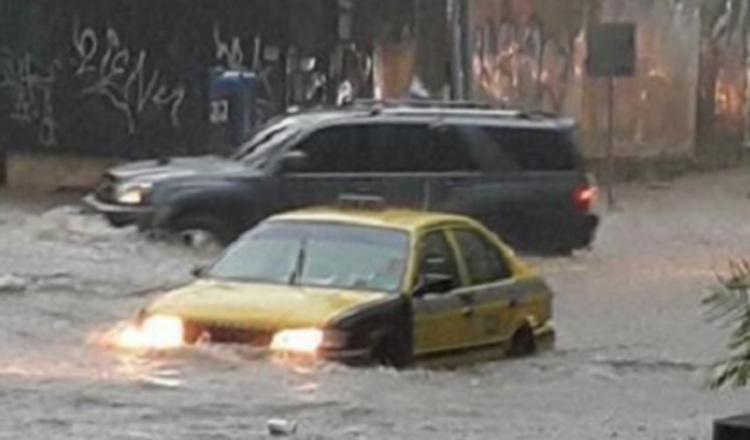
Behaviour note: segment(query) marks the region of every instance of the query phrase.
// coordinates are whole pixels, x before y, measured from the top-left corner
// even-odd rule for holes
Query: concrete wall
[[[114,159],[100,159],[77,156],[66,156],[35,154],[9,154],[6,160],[6,183],[9,188],[48,192],[67,190],[87,190],[93,188],[101,179],[103,172],[108,168],[120,162]]]

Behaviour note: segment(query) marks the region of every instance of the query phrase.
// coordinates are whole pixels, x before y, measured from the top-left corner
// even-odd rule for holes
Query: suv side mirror
[[[292,150],[284,153],[280,159],[280,172],[293,172],[303,170],[307,164],[308,156],[305,152],[298,150]]]

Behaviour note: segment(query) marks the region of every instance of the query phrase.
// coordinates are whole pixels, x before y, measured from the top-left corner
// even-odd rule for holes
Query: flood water
[[[705,386],[707,370],[724,352],[725,335],[706,320],[700,303],[717,270],[724,269],[729,258],[747,256],[750,245],[750,202],[747,198],[750,179],[739,173],[688,176],[667,189],[628,184],[617,191],[619,210],[606,213],[595,249],[568,259],[533,258],[556,291],[555,319],[559,334],[557,349],[532,358],[499,362],[449,371],[366,369],[349,369],[335,365],[301,365],[274,360],[252,350],[233,347],[196,347],[169,354],[143,354],[119,352],[97,345],[97,337],[134,312],[162,289],[189,280],[189,268],[212,257],[212,253],[145,241],[132,230],[113,230],[96,217],[82,215],[68,200],[27,200],[0,194],[0,438],[51,439],[238,439],[267,438],[267,419],[280,418],[297,423],[296,439],[472,439],[477,438],[598,440],[605,438],[657,440],[710,438],[711,419],[744,411],[750,406],[750,395],[744,392],[710,391]]]

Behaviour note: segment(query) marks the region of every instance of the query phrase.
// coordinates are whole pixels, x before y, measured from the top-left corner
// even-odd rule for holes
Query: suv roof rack
[[[561,116],[553,112],[549,112],[544,110],[540,110],[523,110],[519,111],[518,118],[531,119],[556,118]]]
[[[538,109],[529,110],[509,108],[505,106],[493,106],[487,102],[469,101],[448,101],[419,99],[415,100],[400,100],[396,99],[390,100],[360,99],[350,102],[345,107],[369,110],[371,115],[376,115],[384,112],[393,113],[403,112],[408,113],[449,113],[454,110],[457,115],[475,116],[486,115],[529,120],[539,120],[560,118],[559,114]]]
[[[375,99],[356,99],[349,106],[374,107],[409,107],[426,108],[477,109],[494,109],[489,103],[477,101],[457,101],[414,99],[408,99],[404,100],[392,99],[379,100]]]

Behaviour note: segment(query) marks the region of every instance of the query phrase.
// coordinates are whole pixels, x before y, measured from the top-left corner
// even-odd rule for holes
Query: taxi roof
[[[381,209],[375,209],[348,207],[330,207],[322,206],[298,210],[273,216],[268,220],[328,222],[403,230],[413,232],[439,224],[452,223],[473,224],[472,220],[464,216],[428,211],[422,211],[414,209],[388,207]]]

